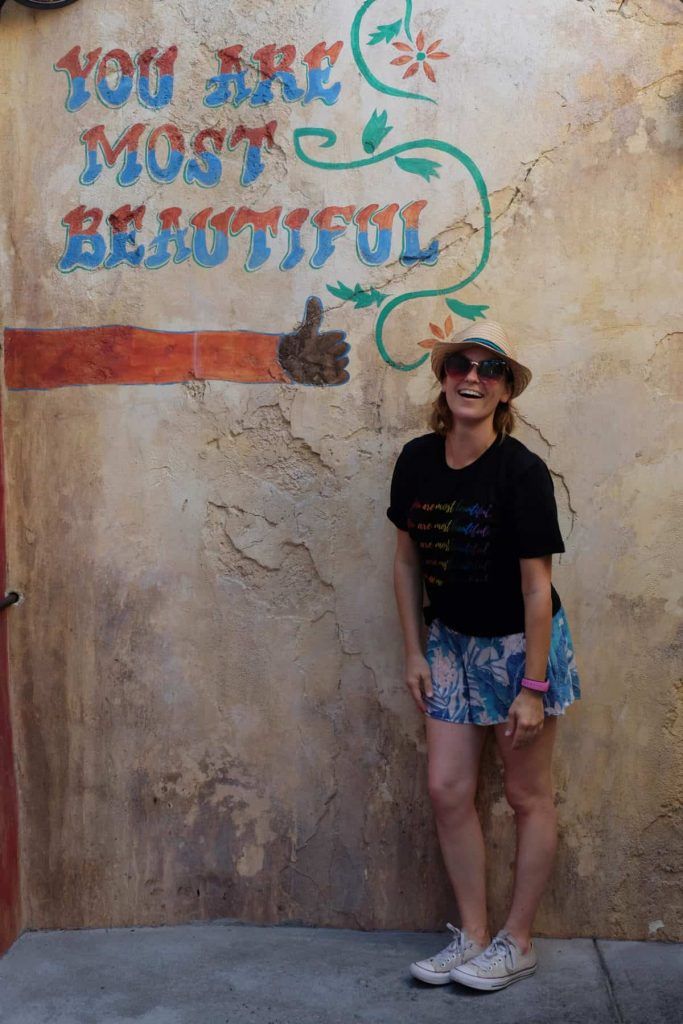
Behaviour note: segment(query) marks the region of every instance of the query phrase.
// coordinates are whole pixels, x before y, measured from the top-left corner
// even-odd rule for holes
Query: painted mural
[[[343,174],[384,164],[394,174],[410,176],[426,192],[405,203],[330,204],[317,209],[279,205],[256,209],[249,202],[249,188],[268,175],[270,155],[286,141],[277,119],[267,115],[275,101],[315,110],[344,102],[344,84],[337,75],[345,40],[323,41],[301,54],[291,42],[268,43],[249,54],[239,41],[216,49],[197,106],[205,111],[192,130],[166,118],[183,72],[184,54],[178,45],[148,47],[136,55],[121,47],[88,49],[77,43],[55,61],[53,70],[61,76],[66,112],[92,111],[94,123],[73,140],[82,157],[83,202],[63,213],[64,247],[55,269],[64,274],[101,272],[119,268],[137,274],[191,262],[202,269],[234,275],[275,267],[284,274],[329,269],[328,294],[359,309],[377,308],[374,338],[380,358],[398,371],[416,370],[430,355],[417,347],[415,358],[400,360],[391,353],[392,313],[416,299],[444,300],[447,330],[453,327],[453,317],[482,318],[488,306],[463,302],[456,296],[480,275],[491,256],[491,214],[486,185],[476,162],[451,142],[429,137],[400,141],[386,111],[375,109],[359,135],[357,157],[341,159],[335,130],[312,125],[294,128],[290,143],[300,164],[343,182]],[[245,328],[198,332],[155,331],[128,325],[55,329],[6,330],[6,380],[9,388],[46,388],[99,383],[155,383],[201,379],[334,385],[348,382],[348,345],[341,330],[322,331],[323,301],[311,295],[301,323],[265,334]],[[431,180],[447,175],[455,167],[466,172],[475,190],[482,219],[480,252],[475,266],[459,280],[440,288],[423,288],[392,295],[362,283],[362,269],[386,265],[397,257],[405,268],[436,266],[440,257],[439,241],[424,234],[423,223]],[[440,38],[428,39],[422,29],[413,34],[413,0],[407,0],[396,21],[373,25],[369,16],[376,0],[364,0],[350,25],[350,51],[365,84],[380,94],[433,104],[437,97],[407,87],[416,81],[435,88],[439,64],[451,57]],[[148,202],[105,210],[88,200],[88,190],[105,180],[123,191],[142,182],[170,188],[179,180],[206,193],[194,210],[170,203],[154,210]],[[334,273],[335,255],[342,236],[351,236],[359,266],[358,282],[341,281]],[[226,206],[222,197],[228,165],[238,162],[240,193]],[[130,124],[116,135],[107,124],[106,110],[131,110]],[[428,349],[443,332],[432,324],[430,337],[414,343]],[[208,124],[208,114],[228,113],[225,123]],[[212,189],[222,198],[206,204]]]
[[[61,387],[70,385],[172,383],[211,379],[250,383],[287,382],[316,385],[333,385],[347,382],[348,347],[343,331],[321,331],[323,308],[319,297],[309,297],[301,324],[292,331],[272,334],[242,330],[224,331],[174,332],[123,326],[43,330],[6,330],[5,375],[10,389],[37,389]]]
[[[675,835],[683,752],[683,708],[675,658],[679,585],[670,561],[677,533],[675,432],[683,393],[678,242],[670,227],[680,215],[680,113],[683,82],[674,44],[683,27],[679,0],[433,4],[423,0],[315,0],[86,0],[42,18],[9,0],[0,15],[0,92],[7,110],[0,164],[6,202],[0,214],[0,273],[8,389],[3,406],[9,583],[27,599],[8,615],[13,758],[0,756],[0,782],[20,770],[21,922],[15,909],[17,811],[7,783],[5,861],[0,840],[0,930],[129,927],[225,918],[346,928],[432,930],[441,927],[448,898],[429,805],[422,724],[403,685],[400,629],[389,593],[393,530],[382,513],[392,463],[405,442],[422,432],[433,384],[428,357],[432,344],[481,313],[506,322],[536,380],[521,402],[518,435],[551,469],[567,550],[553,570],[573,621],[592,696],[565,724],[555,767],[561,828],[556,875],[539,919],[539,934],[675,941],[681,937]],[[481,815],[504,862],[515,859],[512,826],[497,765],[484,757]],[[489,879],[494,920],[507,904],[507,879],[492,870]],[[0,747],[7,746],[8,709],[0,684]]]

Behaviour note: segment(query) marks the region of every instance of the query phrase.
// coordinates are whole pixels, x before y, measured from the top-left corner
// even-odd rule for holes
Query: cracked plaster
[[[10,578],[28,598],[11,621],[12,691],[22,805],[26,923],[33,928],[141,924],[220,917],[372,928],[438,928],[453,912],[427,801],[423,733],[401,681],[400,643],[391,590],[392,531],[384,516],[390,467],[403,442],[421,431],[432,388],[428,372],[398,373],[381,362],[371,337],[376,312],[326,300],[329,280],[361,281],[389,291],[445,285],[477,263],[482,219],[459,173],[432,184],[355,173],[335,179],[298,167],[290,144],[293,125],[334,124],[345,152],[359,155],[362,124],[383,102],[355,73],[348,48],[348,16],[326,0],[308,18],[303,4],[281,3],[274,31],[272,2],[239,0],[231,6],[230,38],[256,47],[276,37],[309,46],[320,38],[347,40],[339,65],[344,97],[336,109],[304,111],[275,103],[278,147],[251,198],[254,206],[383,201],[430,196],[427,230],[442,243],[438,266],[362,268],[342,239],[332,273],[205,275],[186,266],[142,274],[59,277],[52,269],[63,239],[57,215],[80,200],[75,136],[93,121],[92,107],[68,122],[46,98],[56,87],[49,64],[76,41],[141,48],[152,40],[180,41],[183,71],[171,117],[186,130],[210,121],[197,99],[226,35],[224,14],[207,0],[141,0],[104,11],[97,1],[43,21],[7,4],[2,13],[0,76],[13,115],[3,123],[2,178],[22,183],[3,212],[3,319],[12,325],[130,322],[184,330],[237,325],[272,331],[274,312],[294,324],[311,292],[324,297],[326,325],[349,332],[351,383],[333,390],[196,381],[167,387],[87,388],[4,394]],[[541,934],[681,939],[676,867],[681,691],[673,685],[679,591],[670,556],[680,542],[680,515],[672,495],[676,406],[681,397],[680,261],[672,224],[680,211],[680,61],[676,54],[679,2],[546,0],[527,14],[507,0],[492,9],[464,0],[462,6],[415,12],[455,57],[439,67],[439,106],[430,112],[432,130],[475,156],[489,185],[494,232],[491,262],[464,296],[510,326],[535,379],[519,403],[519,436],[550,464],[568,548],[555,571],[576,639],[586,698],[562,723],[556,770],[561,829],[558,864],[537,923]],[[488,837],[505,864],[513,859],[512,824],[494,751],[487,749],[480,801]],[[411,356],[429,321],[443,319],[446,309],[417,301],[391,330],[392,351]],[[393,142],[425,134],[422,105],[386,99]],[[125,201],[198,207],[196,196],[180,186],[133,189]],[[494,921],[501,917],[509,882],[491,863],[489,880]],[[26,156],[39,132],[53,156],[46,166]],[[106,208],[124,201],[108,181],[96,196]],[[112,127],[133,119],[128,109],[106,112]],[[231,176],[222,198],[239,198]]]

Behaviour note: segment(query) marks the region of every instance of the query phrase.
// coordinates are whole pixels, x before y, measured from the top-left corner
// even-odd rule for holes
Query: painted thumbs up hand
[[[328,386],[346,383],[350,378],[347,370],[349,345],[345,342],[346,334],[342,330],[320,331],[323,315],[323,306],[319,297],[312,296],[307,299],[303,321],[296,330],[282,336],[278,351],[278,359],[286,373],[297,383],[319,386]]]

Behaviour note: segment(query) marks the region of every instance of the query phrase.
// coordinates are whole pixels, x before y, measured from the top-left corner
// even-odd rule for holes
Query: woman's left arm
[[[551,573],[552,555],[520,559],[521,579],[525,617],[525,677],[545,682],[550,648],[552,620]],[[509,725],[506,734],[512,736],[512,747],[516,748],[531,742],[543,727],[544,718],[543,697],[542,693],[523,687],[510,708]]]
[[[552,555],[541,556],[543,557],[520,559],[522,593],[524,601],[526,653],[525,677],[545,682],[550,648],[552,618],[551,575]]]

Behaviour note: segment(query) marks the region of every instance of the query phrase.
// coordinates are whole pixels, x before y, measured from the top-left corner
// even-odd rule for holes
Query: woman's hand
[[[429,665],[425,657],[420,653],[406,655],[405,668],[406,684],[415,702],[422,713],[426,713],[426,708],[423,697],[431,698],[433,693],[431,673]]]
[[[508,727],[505,731],[505,736],[512,736],[511,747],[515,749],[528,745],[540,734],[544,723],[544,715],[543,694],[523,687],[518,695],[511,705],[508,720]]]

